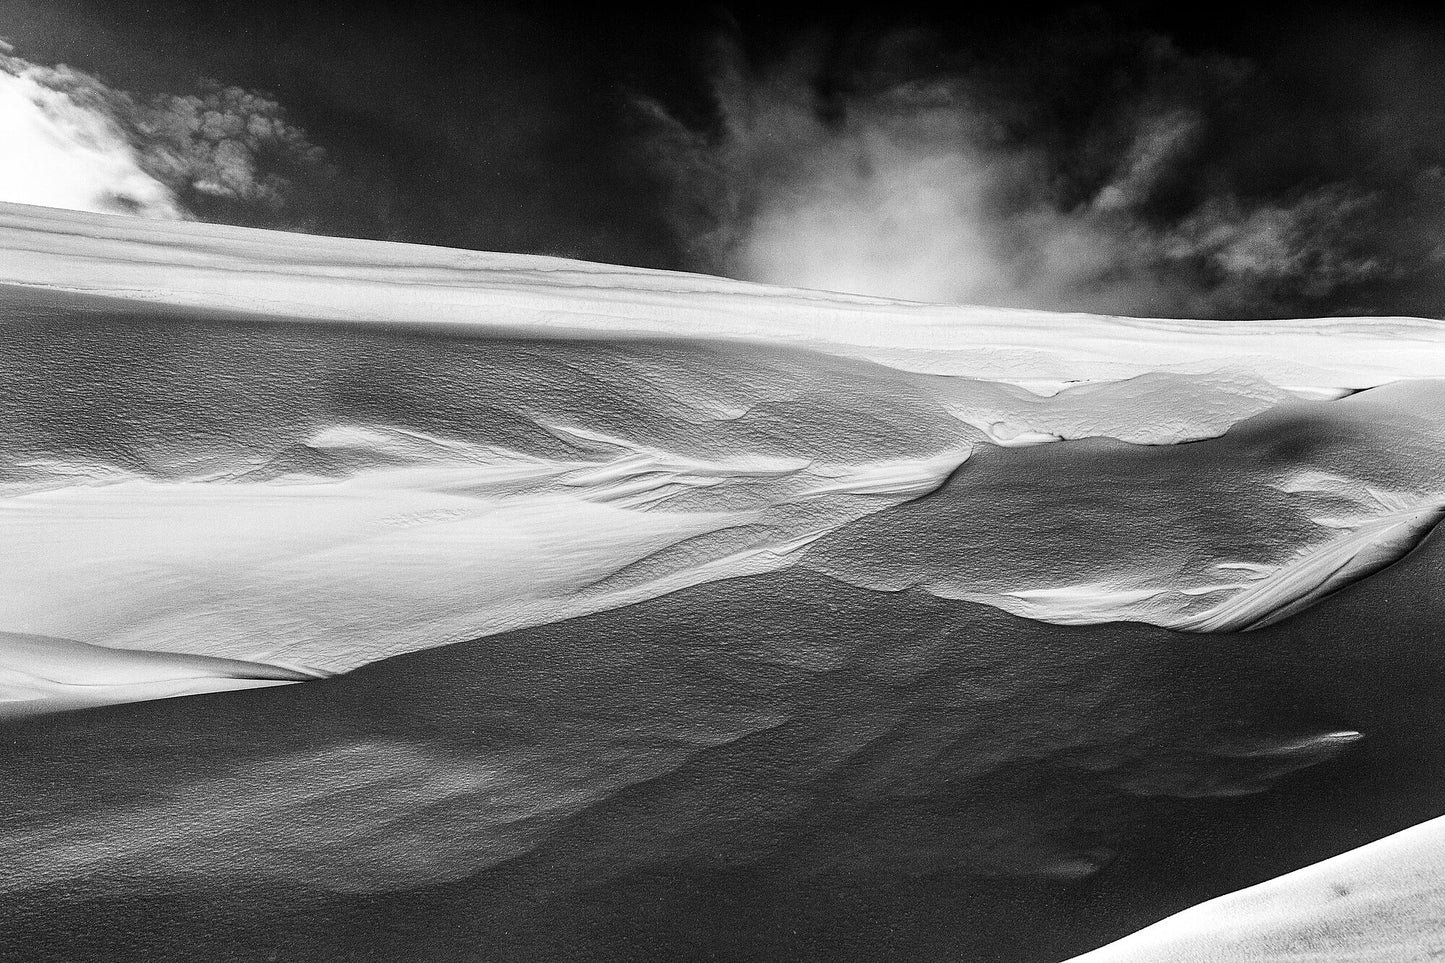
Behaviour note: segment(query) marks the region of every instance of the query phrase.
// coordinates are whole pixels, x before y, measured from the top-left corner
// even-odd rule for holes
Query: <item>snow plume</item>
[[[712,115],[698,122],[653,100],[640,102],[648,158],[667,185],[673,224],[695,269],[762,281],[900,298],[1148,315],[1223,316],[1369,311],[1371,289],[1400,280],[1402,256],[1439,266],[1434,250],[1403,252],[1370,246],[1395,212],[1439,200],[1440,167],[1397,182],[1385,193],[1341,176],[1255,190],[1219,159],[1221,132],[1260,89],[1259,67],[1239,59],[1184,53],[1158,35],[1031,40],[1027,55],[960,56],[923,34],[899,34],[865,42],[808,42],[782,62],[759,66],[731,41],[715,45],[710,73]]]
[[[254,92],[210,83],[198,94],[142,97],[112,88],[98,78],[66,66],[46,67],[15,57],[8,47],[0,47],[0,130],[5,131],[0,153],[0,200],[105,213],[127,213],[149,218],[213,220],[292,228],[304,219],[294,211],[298,180],[327,174],[325,158],[300,128],[288,123],[279,104]]]

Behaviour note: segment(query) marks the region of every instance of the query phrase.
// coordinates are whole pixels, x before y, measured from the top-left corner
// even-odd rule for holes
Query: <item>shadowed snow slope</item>
[[[59,963],[140,959],[240,963],[261,948],[283,960],[332,961],[755,960],[1058,963],[1212,898],[1282,875],[1437,815],[1445,784],[1445,725],[1437,706],[1445,656],[1442,542],[1434,536],[1403,561],[1285,621],[1249,634],[1186,636],[1146,624],[1060,626],[922,592],[871,592],[799,569],[712,582],[605,612],[396,657],[314,683],[7,721],[0,751],[7,801],[0,844],[0,957]]]
[[[585,263],[134,220],[0,204],[0,630],[102,646],[343,671],[404,652],[613,608],[706,582],[803,565],[864,587],[914,587],[1062,624],[1133,620],[1204,632],[1253,628],[1289,614],[1405,554],[1441,516],[1442,385],[1416,378],[1445,368],[1445,325],[1397,319],[1240,324],[1146,321],[894,303]],[[27,656],[15,648],[0,665],[25,674]],[[61,701],[35,697],[14,705],[41,712]],[[1361,389],[1340,401],[1299,400]]]
[[[1355,963],[1407,963],[1445,958],[1445,816],[1274,880],[1194,907],[1102,949],[1076,958],[1076,963],[1298,963],[1322,960]]]

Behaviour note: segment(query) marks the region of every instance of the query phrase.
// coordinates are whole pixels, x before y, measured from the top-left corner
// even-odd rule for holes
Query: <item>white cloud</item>
[[[323,151],[311,144],[304,131],[288,122],[280,103],[255,92],[207,81],[196,94],[142,97],[114,88],[99,78],[63,65],[52,67],[31,63],[0,47],[0,200],[63,208],[149,217],[214,220],[293,229],[300,220],[295,203],[332,174]]]
[[[13,57],[0,60],[0,201],[105,213],[127,213],[154,218],[178,219],[184,215],[171,189],[143,170],[138,153],[120,126],[105,112],[73,98],[70,94],[39,82],[34,69]]]

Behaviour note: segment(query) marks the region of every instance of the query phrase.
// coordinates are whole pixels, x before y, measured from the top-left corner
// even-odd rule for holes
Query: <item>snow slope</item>
[[[1445,325],[1413,318],[1323,319],[1273,322],[1198,322],[922,304],[766,286],[717,278],[559,259],[275,233],[250,229],[155,221],[5,204],[0,205],[0,282],[108,295],[150,302],[330,321],[468,326],[480,330],[516,329],[567,336],[591,334],[703,339],[742,339],[801,346],[916,371],[1053,387],[1072,381],[1117,380],[1156,371],[1211,371],[1228,366],[1248,370],[1274,384],[1325,393],[1369,387],[1404,377],[1433,377],[1445,370]]]
[[[1043,963],[1074,957],[1195,904],[1319,861],[1438,814],[1445,783],[1445,722],[1438,710],[1445,542],[1438,533],[1399,564],[1258,632],[1189,637],[1143,623],[1059,626],[920,591],[880,593],[801,569],[711,582],[620,608],[395,657],[313,683],[7,720],[0,746],[8,804],[0,846],[0,957],[59,963],[140,959],[240,961],[258,945],[289,959],[334,963],[363,959],[450,963],[478,950],[498,960],[831,960],[848,963],[978,960]]]
[[[1445,324],[1412,318],[1230,323],[1121,319],[888,302],[630,268],[0,205],[0,631],[152,653],[156,651],[334,673],[413,650],[618,607],[704,582],[801,565],[868,588],[913,587],[1067,625],[1128,619],[1195,631],[1230,631],[1266,625],[1399,558],[1440,519],[1445,387],[1420,379],[1445,371]],[[30,648],[10,647],[0,665],[30,674]],[[64,700],[27,697],[14,711],[42,711]],[[45,670],[57,685],[69,684],[60,658]]]

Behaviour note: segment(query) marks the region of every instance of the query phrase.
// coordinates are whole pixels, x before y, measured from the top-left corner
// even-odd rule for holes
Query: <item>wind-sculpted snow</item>
[[[412,650],[617,607],[704,582],[804,565],[863,586],[913,586],[1064,624],[1130,619],[1205,632],[1246,629],[1286,615],[1407,552],[1440,515],[1438,390],[1423,382],[1375,389],[1341,401],[1298,401],[1302,384],[1329,393],[1419,373],[1438,332],[1428,323],[1271,324],[1256,341],[1177,322],[1157,323],[1199,349],[1187,359],[1158,355],[1133,320],[1055,318],[1051,354],[1004,373],[1003,318],[1027,339],[1031,317],[850,299],[631,269],[3,207],[0,218],[9,288],[0,288],[0,536],[0,629],[121,649],[183,653],[337,672]],[[1334,358],[1375,359],[1346,378],[1302,379],[1282,359],[1305,333]],[[868,316],[868,344],[919,349],[926,329],[939,365],[904,365],[851,339]],[[16,704],[34,712],[61,705],[41,697]],[[1312,433],[1328,440],[1316,452],[1292,439]],[[1009,374],[1004,381],[956,376],[961,371]],[[1380,331],[1400,350],[1382,362]],[[1269,349],[1239,357],[1240,343]]]
[[[1332,855],[1426,817],[1441,796],[1445,738],[1431,698],[1442,662],[1436,584],[1445,561],[1437,538],[1423,552],[1287,621],[1250,634],[1188,639],[1149,625],[1056,626],[921,592],[872,592],[798,569],[699,585],[623,608],[399,657],[316,683],[11,721],[2,748],[9,806],[0,840],[0,952],[38,961],[241,959],[256,946],[317,963],[365,958],[448,963],[480,948],[490,960],[764,959],[1061,961],[1201,901]]]
[[[157,226],[6,207],[12,273],[56,267],[96,290],[112,268],[163,270],[172,288],[124,292],[130,301],[15,286],[3,290],[4,376],[0,392],[0,629],[100,645],[340,671],[403,652],[621,606],[697,584],[802,564],[866,587],[918,586],[1058,623],[1127,619],[1216,633],[1268,623],[1399,557],[1439,518],[1437,389],[1423,383],[1368,391],[1341,402],[1300,402],[1269,378],[1284,369],[1223,357],[1201,373],[1154,372],[1038,394],[1046,376],[1014,383],[908,372],[834,351],[798,350],[783,324],[774,345],[705,337],[692,321],[662,325],[672,310],[739,293],[820,330],[822,295],[770,291],[706,279],[492,256],[191,226]],[[299,276],[364,283],[377,305],[393,304],[387,290],[428,305],[440,269],[452,294],[517,298],[526,278],[539,303],[605,281],[615,287],[597,303],[639,311],[668,339],[624,337],[611,320],[565,338],[521,309],[507,328],[307,324],[287,315],[259,319],[244,290],[282,291]],[[195,279],[223,276],[235,314],[179,294]],[[1075,345],[1071,379],[1087,379],[1115,339]],[[61,708],[59,698],[28,698],[15,711]],[[1341,431],[1314,452],[1296,439]]]
[[[1284,406],[1238,424],[1223,437],[1186,446],[1135,448],[1101,440],[980,456],[963,465],[938,492],[859,520],[813,546],[801,563],[859,585],[890,590],[919,587],[940,596],[984,602],[1027,617],[1068,624],[1133,620],[1198,632],[1238,631],[1267,625],[1398,559],[1416,545],[1445,514],[1445,382],[1415,382],[1384,387],[1326,404]]]
[[[1340,520],[1316,519],[1320,525],[1345,529],[1344,533],[1317,547],[1302,550],[1272,572],[1257,563],[1234,563],[1238,567],[1255,576],[1255,580],[1226,586],[1236,593],[1208,609],[1164,625],[1194,631],[1227,631],[1255,629],[1283,619],[1329,593],[1389,565],[1409,551],[1445,516],[1445,498],[1408,502],[1397,495],[1377,495],[1381,514]],[[1223,569],[1228,563],[1217,563]]]
[[[1349,961],[1353,963],[1412,963],[1445,958],[1445,816],[1262,884],[1197,906],[1099,950],[1078,957],[1074,963],[1303,963],[1307,961]]]
[[[200,656],[104,648],[64,639],[0,632],[0,718],[29,714],[36,703],[46,709],[77,708],[227,690],[261,687],[311,680],[324,675],[313,670]]]
[[[1039,396],[1017,386],[906,373],[829,355],[722,343],[483,338],[420,331],[263,324],[231,318],[137,310],[122,303],[9,289],[0,419],[0,625],[8,631],[57,636],[112,647],[187,653],[341,671],[394,654],[621,605],[697,583],[791,566],[820,537],[862,517],[935,490],[971,455],[1041,432],[1063,440],[1101,434],[1161,444],[1208,436],[1285,398],[1280,390],[1237,372],[1194,378],[1160,374]]]

